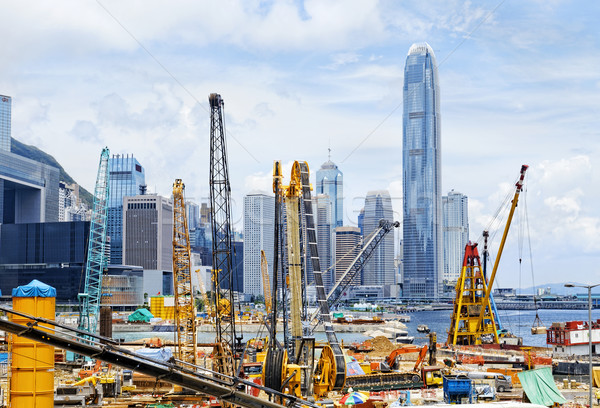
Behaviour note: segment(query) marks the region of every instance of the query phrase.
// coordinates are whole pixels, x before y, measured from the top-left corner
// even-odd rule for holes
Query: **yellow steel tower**
[[[265,305],[265,310],[267,317],[271,313],[272,309],[272,301],[270,283],[270,279],[268,271],[268,262],[264,250],[261,250],[261,270],[263,285],[263,290]]]
[[[176,179],[173,185],[174,209],[173,238],[173,270],[175,301],[175,324],[177,332],[177,355],[179,360],[196,365],[197,357],[196,313],[192,294],[191,273],[191,262],[189,236],[185,207],[184,191],[185,187],[181,179]]]

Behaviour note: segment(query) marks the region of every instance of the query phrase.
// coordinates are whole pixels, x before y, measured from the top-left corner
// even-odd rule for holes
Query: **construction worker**
[[[597,404],[600,405],[600,389],[596,389],[595,393],[595,397],[597,400]]]

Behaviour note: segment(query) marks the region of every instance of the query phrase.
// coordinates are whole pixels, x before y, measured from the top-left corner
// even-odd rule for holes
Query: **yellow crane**
[[[271,295],[270,280],[268,270],[268,264],[266,255],[264,251],[265,250],[261,250],[261,269],[263,285],[263,290],[265,305],[265,312],[267,316],[271,313],[272,309],[272,302]]]
[[[196,365],[197,359],[196,313],[192,291],[191,272],[191,259],[188,227],[186,218],[184,192],[185,186],[181,179],[176,179],[173,185],[174,210],[173,235],[173,271],[175,302],[175,324],[177,335],[177,356],[179,360]]]
[[[495,320],[490,301],[490,294],[513,217],[523,185],[524,179],[528,166],[522,165],[511,207],[490,279],[487,283],[482,271],[479,255],[475,244],[470,244],[466,246],[465,254],[462,271],[456,286],[456,298],[454,304],[454,309],[448,339],[448,344],[476,345],[486,341],[495,343],[499,343]]]

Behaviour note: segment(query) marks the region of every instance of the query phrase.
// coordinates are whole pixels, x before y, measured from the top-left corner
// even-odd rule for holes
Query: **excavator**
[[[426,387],[440,387],[444,381],[442,375],[445,367],[436,365],[436,347],[437,337],[436,333],[430,333],[429,346],[404,345],[394,350],[382,362],[374,362],[367,366],[364,375],[346,376],[345,389],[369,391],[404,389]],[[412,370],[401,369],[402,355],[419,353]],[[424,364],[428,355],[428,364]]]

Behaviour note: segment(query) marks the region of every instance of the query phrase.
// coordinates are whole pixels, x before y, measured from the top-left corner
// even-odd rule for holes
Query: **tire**
[[[497,390],[499,392],[505,392],[505,387],[503,386],[499,386]]]

